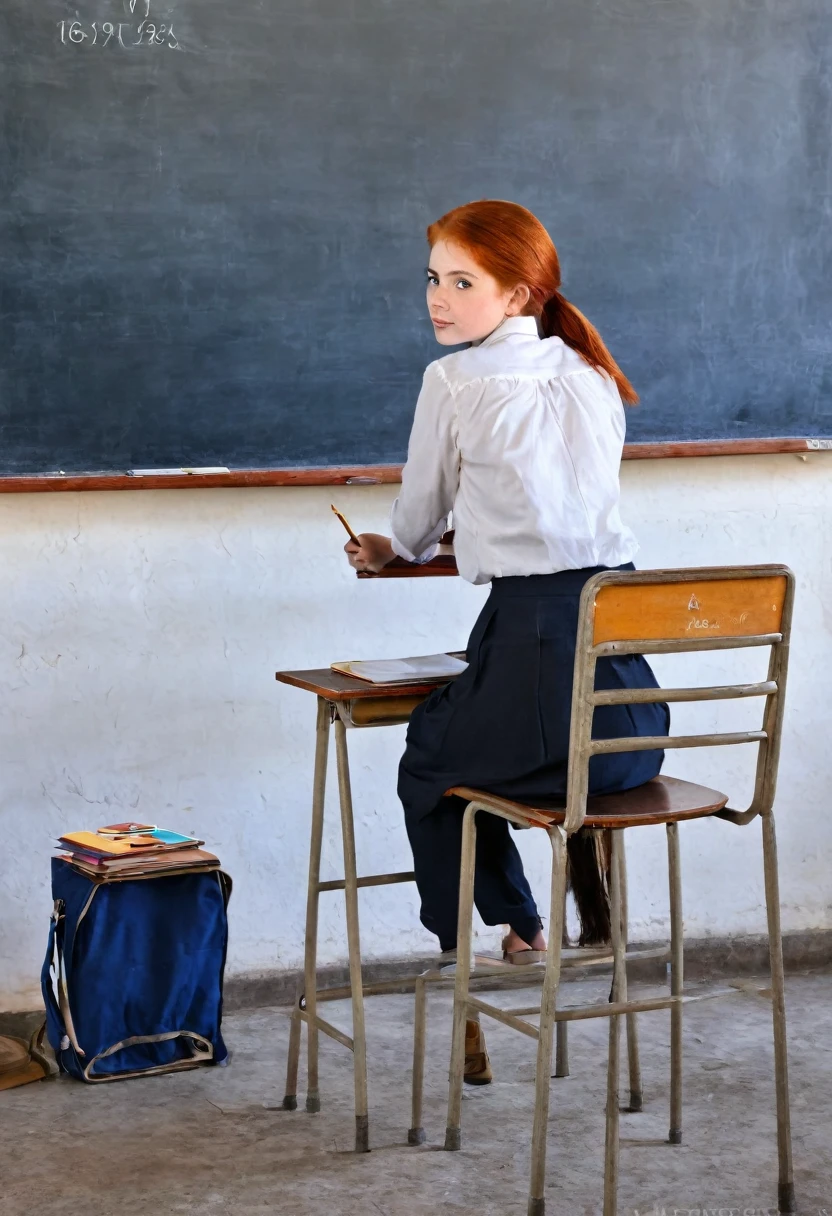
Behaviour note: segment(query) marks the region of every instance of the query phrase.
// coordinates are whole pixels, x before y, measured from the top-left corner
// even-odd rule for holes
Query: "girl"
[[[469,203],[450,212],[428,228],[427,305],[439,344],[463,348],[428,365],[417,404],[400,494],[393,507],[390,538],[367,533],[345,546],[352,567],[377,572],[397,555],[414,562],[429,561],[452,513],[459,575],[476,584],[491,583],[491,593],[468,642],[468,669],[454,682],[437,690],[412,714],[398,783],[422,902],[421,919],[445,952],[455,949],[463,804],[444,793],[455,785],[474,786],[519,802],[554,801],[565,793],[572,681],[579,598],[584,581],[603,568],[631,570],[638,543],[619,515],[619,469],[625,430],[623,402],[639,400],[592,325],[561,295],[559,258],[547,231],[531,212],[515,204],[494,200]],[[534,961],[545,947],[538,911],[505,820],[482,814],[478,819],[475,903],[485,923],[511,926],[502,948],[508,961]],[[652,751],[595,756],[590,764],[591,794],[628,790],[658,775],[664,753]],[[667,734],[670,714],[662,703],[598,708],[594,721],[595,737]],[[642,655],[598,660],[597,688],[657,686]]]

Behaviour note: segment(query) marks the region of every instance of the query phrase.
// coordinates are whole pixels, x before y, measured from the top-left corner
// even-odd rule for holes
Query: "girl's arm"
[[[447,528],[448,516],[453,506],[459,479],[459,462],[455,405],[445,376],[438,364],[434,362],[426,370],[416,408],[408,449],[408,459],[402,475],[402,489],[392,509],[392,537],[375,534],[360,534],[357,545],[351,540],[344,546],[350,565],[357,570],[377,573],[397,555],[411,562],[424,563],[434,555],[437,543]]]
[[[408,449],[407,462],[403,471],[401,491],[393,506],[391,516],[392,533],[391,544],[393,552],[408,561],[424,562],[433,557],[437,543],[447,528],[448,517],[454,503],[459,483],[459,455],[456,408],[446,376],[439,363],[432,363],[426,370],[416,408]]]

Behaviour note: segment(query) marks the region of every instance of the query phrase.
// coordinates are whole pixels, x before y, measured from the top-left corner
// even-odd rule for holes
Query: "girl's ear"
[[[506,306],[505,316],[510,317],[521,315],[523,311],[526,307],[531,297],[531,293],[529,287],[524,284],[519,284],[514,290]]]

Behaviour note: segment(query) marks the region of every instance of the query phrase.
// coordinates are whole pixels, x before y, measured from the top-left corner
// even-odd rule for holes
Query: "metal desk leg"
[[[314,772],[310,851],[305,938],[304,979],[305,1020],[307,1025],[308,1068],[306,1110],[313,1114],[320,1110],[318,1070],[318,1028],[315,1020],[317,1015],[317,950],[320,871],[323,831],[326,778],[331,712],[329,703],[319,696],[317,706],[316,745]],[[283,1103],[284,1109],[295,1110],[297,1105],[297,1083],[302,1014],[300,1005],[293,1011],[288,1058],[286,1092]]]
[[[426,1033],[426,981],[423,975],[415,980],[414,1021],[414,1052],[413,1057],[411,1126],[408,1132],[407,1140],[409,1145],[419,1145],[424,1143],[426,1138],[422,1122]]]
[[[356,1128],[355,1137],[355,1152],[369,1152],[368,1100],[363,986],[362,982],[356,858],[353,814],[345,724],[339,716],[335,723],[336,754],[340,799],[344,861],[344,882],[353,1024],[353,1042]]]

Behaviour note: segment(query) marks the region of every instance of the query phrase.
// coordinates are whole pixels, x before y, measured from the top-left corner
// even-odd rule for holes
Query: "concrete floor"
[[[487,1037],[497,1077],[492,1087],[465,1091],[462,1152],[443,1153],[450,993],[435,993],[431,1000],[424,1148],[408,1148],[411,997],[372,998],[368,1004],[372,1153],[358,1157],[351,1152],[353,1131],[351,1058],[338,1044],[322,1039],[322,1114],[280,1111],[288,1027],[286,1009],[265,1009],[228,1016],[224,1029],[233,1057],[230,1067],[92,1087],[61,1077],[0,1094],[0,1211],[3,1216],[163,1216],[167,1214],[323,1216],[413,1216],[444,1211],[452,1216],[525,1216],[533,1086],[534,1043],[492,1022]],[[643,1015],[640,1022],[646,1106],[643,1114],[623,1116],[619,1216],[773,1216],[776,1211],[776,1156],[769,1003],[744,992],[730,1000],[690,1005],[685,1011],[686,1111],[683,1147],[668,1146],[668,1013]],[[787,981],[795,1168],[799,1216],[832,1216],[832,974],[793,975]],[[596,1216],[601,1207],[603,1114],[607,1023],[599,1020],[570,1027],[571,1078],[553,1082],[546,1198],[549,1216]],[[564,1005],[604,993],[603,980],[569,984]],[[349,1029],[349,1006],[342,1002],[328,1006],[334,1022]],[[496,1003],[517,1003],[517,992],[494,997]],[[638,992],[658,991],[644,983]]]

